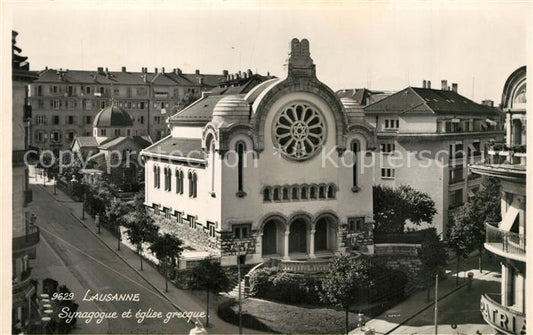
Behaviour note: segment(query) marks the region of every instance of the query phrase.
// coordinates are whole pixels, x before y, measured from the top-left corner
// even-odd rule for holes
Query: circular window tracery
[[[304,160],[309,158],[315,154],[321,147],[324,143],[326,130],[325,122],[322,114],[314,107],[304,103],[295,103],[285,107],[279,112],[274,122],[273,133],[274,141],[283,154],[295,160]]]

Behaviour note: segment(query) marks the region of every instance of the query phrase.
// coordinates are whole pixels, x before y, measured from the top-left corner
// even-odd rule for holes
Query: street
[[[494,329],[487,324],[483,319],[480,312],[480,298],[483,293],[492,292],[499,292],[500,288],[500,272],[499,264],[496,258],[490,260],[485,256],[484,272],[493,271],[480,278],[474,279],[471,290],[464,286],[438,302],[438,334],[494,334]],[[432,306],[391,332],[394,334],[434,334],[434,307]],[[464,268],[468,271],[476,271],[477,257],[472,257],[467,260]],[[450,277],[445,280],[456,282],[454,277]]]
[[[65,284],[74,294],[75,302],[79,304],[79,312],[116,312],[119,317],[103,321],[100,325],[94,319],[87,323],[78,318],[76,333],[188,333],[193,326],[187,320],[175,318],[164,324],[164,318],[146,318],[141,322],[137,322],[136,314],[137,310],[160,312],[165,315],[169,312],[175,312],[176,308],[156,291],[142,278],[72,216],[70,210],[52,197],[40,186],[32,185],[34,200],[28,209],[37,215],[41,234],[41,241],[38,246],[36,265],[34,269],[34,278],[40,280],[50,277],[58,281],[60,285]],[[82,301],[88,289],[93,294],[98,293],[139,294],[139,301]],[[131,318],[122,318],[122,313],[131,309],[132,313]]]

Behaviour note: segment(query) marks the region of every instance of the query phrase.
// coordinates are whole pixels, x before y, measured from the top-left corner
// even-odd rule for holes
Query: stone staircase
[[[260,263],[253,268],[245,275],[241,277],[241,298],[244,299],[248,297],[249,293],[249,278],[253,271],[254,271],[264,265],[262,264],[264,263]],[[233,298],[238,299],[239,295],[239,284],[238,279],[234,278],[232,282],[233,289],[223,295]]]

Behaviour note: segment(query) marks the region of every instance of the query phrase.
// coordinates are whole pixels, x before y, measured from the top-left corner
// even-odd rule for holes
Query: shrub
[[[302,303],[314,305],[320,305],[319,292],[321,286],[319,280],[312,278],[280,271],[274,268],[263,268],[253,272],[250,278],[250,296],[288,303]]]

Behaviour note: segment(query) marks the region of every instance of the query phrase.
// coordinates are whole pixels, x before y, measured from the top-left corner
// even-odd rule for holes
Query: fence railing
[[[521,255],[525,256],[526,250],[525,238],[525,234],[520,234],[508,231],[501,230],[497,227],[498,223],[489,222],[485,223],[486,231],[486,243],[493,247],[502,251],[505,253],[509,253],[517,255]]]

